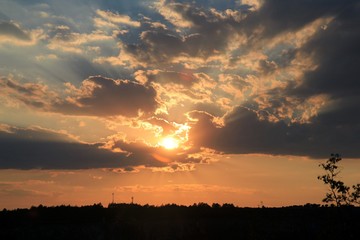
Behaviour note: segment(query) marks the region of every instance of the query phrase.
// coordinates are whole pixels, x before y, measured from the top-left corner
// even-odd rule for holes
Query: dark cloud
[[[183,150],[175,151],[167,151],[162,148],[158,147],[151,147],[141,142],[135,142],[129,143],[122,141],[116,141],[113,147],[118,148],[125,151],[131,153],[127,156],[131,160],[141,159],[141,161],[150,162],[156,162],[163,163],[164,167],[166,164],[187,163],[197,163],[201,162],[204,158],[196,158],[187,155],[190,153],[195,153],[191,151],[181,151]]]
[[[168,64],[177,57],[194,57],[206,60],[213,56],[217,56],[224,53],[228,48],[231,38],[237,34],[243,34],[247,37],[241,47],[242,54],[250,51],[253,45],[263,39],[269,39],[282,33],[298,31],[308,24],[320,18],[329,17],[336,17],[356,6],[357,0],[342,1],[336,0],[320,0],[316,1],[300,0],[281,1],[275,0],[264,1],[262,6],[254,12],[248,5],[240,5],[236,8],[224,10],[219,10],[200,7],[201,3],[197,3],[165,1],[158,8],[159,12],[164,15],[164,18],[175,26],[171,29],[158,28],[154,29],[143,29],[138,43],[124,43],[122,50],[144,64],[151,65]],[[180,26],[185,26],[186,31],[178,33],[176,23]],[[174,18],[175,15],[180,17]]]
[[[357,64],[360,60],[360,47],[358,43],[360,42],[360,4],[358,3],[345,9],[327,26],[325,30],[321,31],[308,42],[300,51],[314,56],[314,61],[318,66],[316,70],[306,73],[304,81],[300,87],[291,92],[295,95],[305,96],[322,93],[329,94],[335,98],[344,98],[348,97],[359,96],[360,92],[360,85],[358,80],[360,75],[360,70]]]
[[[198,78],[191,73],[181,72],[169,71],[153,70],[155,71],[151,71],[143,72],[143,73],[141,77],[145,77],[147,82],[147,83],[156,82],[162,84],[172,83],[188,87],[192,86],[194,83],[198,82]]]
[[[264,74],[270,74],[274,72],[277,68],[277,64],[273,61],[264,60],[260,60],[259,63],[259,70]]]
[[[4,87],[9,87],[7,88],[13,89],[17,91],[26,95],[31,96],[37,94],[37,92],[42,91],[42,86],[37,84],[26,84],[23,86],[9,79],[2,79],[1,78],[2,82],[0,82]]]
[[[71,86],[67,98],[45,94],[45,90],[38,84],[23,85],[12,81],[0,81],[0,85],[10,91],[12,96],[26,104],[40,109],[74,115],[110,116],[121,115],[135,118],[139,111],[152,114],[159,105],[157,98],[163,97],[162,101],[166,102],[166,91],[159,97],[153,86],[161,86],[171,83],[182,86],[172,89],[173,93],[185,86],[189,92],[186,96],[195,100],[203,100],[207,97],[196,92],[197,74],[182,73],[177,63],[201,68],[212,74],[211,83],[229,85],[233,88],[221,92],[214,90],[208,101],[193,103],[195,111],[191,115],[199,120],[192,128],[190,136],[196,147],[207,147],[227,153],[251,153],[284,154],[317,157],[323,157],[332,152],[339,152],[346,156],[359,157],[360,153],[356,150],[359,144],[360,100],[359,71],[360,53],[360,5],[358,0],[287,0],[267,0],[256,10],[245,4],[227,11],[225,7],[234,3],[223,3],[222,7],[210,9],[208,3],[191,1],[160,1],[156,7],[162,18],[158,23],[144,16],[140,27],[118,37],[122,39],[120,59],[124,53],[124,62],[135,59],[145,68],[149,66],[160,70],[143,70],[146,81],[137,82],[100,77],[90,77],[81,83],[80,87]],[[157,149],[136,143],[128,143],[119,141],[114,146],[132,153],[125,159],[164,162],[171,157],[158,156]],[[89,59],[65,57],[66,67],[84,78],[104,73]],[[225,113],[213,103],[223,97],[230,97],[241,92],[245,100],[228,104],[241,104],[250,108],[235,107],[233,111],[224,116],[224,125],[216,125],[214,117],[210,113],[219,117]],[[26,32],[11,22],[0,22],[0,34],[25,41],[30,39]],[[71,36],[71,30],[63,27],[49,33],[49,37],[66,42]],[[317,20],[326,17],[332,18],[328,25],[302,32],[297,32]],[[163,127],[166,133],[174,130],[166,121],[151,119],[150,123]],[[237,79],[220,82],[218,74],[230,74],[243,76]],[[101,151],[97,145],[76,143],[78,148]],[[214,58],[213,68],[203,63],[216,56],[230,57],[226,60]],[[300,59],[305,61],[313,62],[314,67],[303,67]],[[234,36],[239,37],[239,45],[235,43],[229,48]],[[227,60],[235,64],[222,68],[221,64],[227,64]],[[108,3],[120,8],[124,3]],[[172,160],[185,161],[183,156],[178,159],[171,156]],[[289,33],[293,39],[285,40]],[[27,143],[33,141],[21,139]],[[298,40],[302,43],[291,43]],[[311,114],[303,113],[312,110]]]
[[[215,8],[219,10],[233,9],[239,6],[239,1],[219,0],[197,0],[196,3],[197,5],[202,7],[205,8]],[[176,2],[190,4],[194,3],[194,1],[190,0],[179,0]],[[170,2],[172,1],[167,1]]]
[[[239,24],[240,13],[236,11],[221,12],[213,11],[184,3],[164,3],[158,8],[161,13],[163,8],[168,8],[166,12],[171,11],[181,16],[181,19],[171,20],[173,24],[186,25],[192,25],[186,34],[177,32],[176,29],[153,28],[149,29],[144,29],[140,36],[140,43],[135,44],[133,43],[123,44],[123,51],[131,55],[139,61],[146,64],[168,64],[176,57],[193,57],[205,59],[218,55],[227,48],[229,37],[236,33],[235,26]],[[164,16],[171,18],[171,14]]]
[[[4,21],[9,22],[10,21],[9,17],[1,11],[0,12],[0,21],[6,22]]]
[[[103,168],[119,168],[128,169],[140,166],[151,167],[162,167],[179,162],[199,162],[199,159],[188,157],[186,153],[179,153],[167,152],[163,149],[155,147],[151,147],[141,142],[133,142],[129,143],[122,140],[115,140],[110,147],[105,143],[85,143],[75,140],[64,134],[43,129],[37,128],[19,128],[2,125],[0,125],[0,169],[80,169]],[[122,150],[116,152],[117,148]]]
[[[154,63],[159,62],[164,62],[168,60],[174,56],[177,56],[182,50],[183,43],[179,37],[179,36],[174,35],[173,31],[169,33],[150,30],[141,34],[141,38],[142,42],[139,44],[134,44],[130,43],[123,46],[123,51],[131,55],[138,60],[146,64]]]
[[[336,0],[318,0],[314,1],[310,0],[291,0],[287,1],[275,0],[266,0],[258,11],[253,11],[245,20],[242,24],[242,28],[246,30],[250,35],[256,27],[263,26],[265,30],[260,34],[264,37],[271,37],[286,31],[294,31],[298,30],[307,24],[321,17],[331,17],[336,16],[349,8],[351,8],[359,2],[356,0],[350,0],[346,1]]]
[[[133,81],[125,80],[116,80],[99,76],[94,77],[90,77],[82,82],[80,89],[70,84],[68,91],[71,96],[61,98],[54,92],[48,90],[45,85],[34,83],[27,83],[21,84],[9,79],[4,78],[0,79],[0,86],[2,86],[5,94],[12,98],[19,100],[27,105],[46,111],[49,111],[72,115],[109,116],[121,115],[129,117],[136,117],[141,112],[145,114],[151,114],[156,110],[159,105],[157,101],[157,94],[155,89],[150,86],[145,86]]]
[[[267,98],[265,111],[255,110],[240,107],[224,117],[224,126],[219,126],[214,123],[214,118],[209,114],[197,112],[192,113],[193,117],[200,120],[192,127],[190,137],[198,145],[212,148],[227,153],[257,153],[308,156],[318,158],[322,158],[332,152],[338,152],[347,157],[359,157],[360,133],[360,84],[358,80],[360,75],[360,70],[357,64],[360,60],[360,50],[359,46],[360,38],[360,4],[356,1],[271,1],[265,1],[263,8],[253,13],[242,23],[254,28],[256,22],[267,27],[262,36],[268,38],[285,31],[294,31],[318,18],[326,16],[334,18],[329,24],[319,31],[302,47],[292,52],[306,56],[311,56],[316,68],[306,71],[301,79],[297,79],[297,83],[290,81],[287,87],[275,88],[254,97],[254,99]],[[282,121],[286,115],[293,115],[289,118],[295,121],[296,115],[313,107],[311,99],[318,96],[326,97],[326,103],[305,123]],[[260,68],[265,73],[271,73],[276,67],[268,61],[260,61]],[[251,100],[243,104],[251,107],[259,110],[259,106],[251,105]],[[285,65],[277,65],[281,68],[288,66],[292,63],[288,61]],[[306,109],[296,109],[303,105]]]
[[[0,78],[0,88],[1,86],[0,93],[1,93],[10,98],[13,98],[18,100],[29,106],[37,108],[46,108],[46,105],[52,100],[55,95],[54,92],[48,90],[46,86],[38,83],[27,83],[21,84],[8,78]]]
[[[103,66],[95,63],[85,57],[78,55],[80,56],[73,56],[70,58],[66,57],[63,59],[59,60],[58,64],[62,64],[63,68],[68,70],[76,76],[74,80],[77,82],[81,82],[79,81],[87,78],[90,76],[96,76],[100,75],[115,79],[120,76],[127,79],[131,76],[130,72],[125,71],[111,66]]]
[[[30,41],[31,39],[31,37],[23,30],[17,25],[11,22],[8,22],[0,21],[0,36],[2,35],[4,36],[11,37],[24,41]]]
[[[151,123],[153,125],[161,127],[163,131],[162,134],[165,135],[171,134],[175,132],[177,129],[171,123],[164,119],[156,117],[151,117],[153,118],[147,119],[147,122]]]
[[[138,83],[126,80],[116,80],[99,76],[95,77],[91,77],[86,80],[84,80],[80,89],[77,89],[82,91],[70,100],[62,101],[56,103],[52,106],[54,111],[67,114],[105,116],[121,115],[131,117],[138,116],[140,110],[146,114],[154,112],[158,106],[158,102],[156,100],[156,90],[150,86],[146,87]]]
[[[198,103],[192,108],[199,111],[203,111],[208,113],[214,116],[219,117],[223,116],[226,112],[226,110],[222,109],[221,106],[213,104],[214,103]]]
[[[330,153],[335,152],[341,153],[347,157],[360,157],[360,151],[358,148],[360,141],[358,137],[360,133],[360,127],[358,124],[354,125],[345,125],[339,128],[332,125],[325,125],[319,118],[317,122],[309,124],[299,124],[297,123],[289,125],[282,121],[273,122],[269,121],[270,116],[264,112],[258,112],[245,108],[240,107],[235,109],[232,113],[226,116],[224,120],[224,126],[217,126],[212,115],[201,112],[194,112],[189,115],[193,118],[198,119],[192,128],[189,137],[196,145],[211,148],[225,153],[234,154],[260,153],[278,155],[291,155],[308,156],[316,158],[322,158]]]
[[[310,119],[310,125],[301,126],[302,129],[313,130],[312,134],[319,134],[319,137],[324,136],[321,142],[329,142],[329,146],[338,147],[343,150],[342,153],[359,157],[356,148],[358,142],[360,115],[360,81],[359,83],[360,70],[357,64],[360,60],[360,48],[358,43],[360,42],[360,3],[352,1],[346,1],[346,7],[342,7],[334,16],[333,20],[306,43],[302,48],[298,49],[298,53],[312,56],[314,63],[318,66],[313,70],[305,72],[305,73],[299,84],[289,84],[286,89],[273,90],[268,93],[274,100],[271,104],[269,111],[275,114],[280,105],[286,104],[286,99],[295,99],[297,103],[301,104],[314,97],[322,95],[327,97],[328,99],[324,107],[319,110],[316,115]],[[337,139],[332,139],[331,136],[338,136]],[[335,4],[336,1],[331,1],[330,4]],[[342,5],[342,0],[337,2]],[[324,138],[329,135],[327,139]]]
[[[40,129],[21,129],[11,127],[9,132],[0,131],[0,168],[5,169],[78,169],[101,168],[119,168],[130,165],[142,164],[139,162],[130,162],[126,160],[126,155],[119,153],[115,153],[108,150],[99,148],[102,144],[88,144],[77,142],[68,138],[65,135]]]

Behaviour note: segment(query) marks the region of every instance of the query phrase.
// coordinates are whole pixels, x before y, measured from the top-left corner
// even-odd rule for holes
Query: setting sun
[[[167,137],[163,139],[162,140],[160,144],[162,146],[167,149],[173,149],[178,148],[179,144],[177,140],[175,138],[171,137]]]

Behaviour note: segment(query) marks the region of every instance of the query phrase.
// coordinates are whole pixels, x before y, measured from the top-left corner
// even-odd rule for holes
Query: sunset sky
[[[350,185],[360,182],[360,4],[357,0],[239,0],[235,1],[221,0],[182,1],[114,0],[0,0],[0,209],[60,204],[83,205],[101,202],[106,206],[115,194],[115,202],[130,202],[133,196],[136,203],[160,205],[165,203],[190,204],[198,202],[234,203],[239,206],[279,206],[321,202],[327,188],[317,178],[322,172],[318,165],[329,157],[331,153],[340,153],[344,159],[341,180]]]

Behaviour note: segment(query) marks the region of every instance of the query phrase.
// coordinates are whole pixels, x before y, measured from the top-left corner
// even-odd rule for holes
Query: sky
[[[0,208],[18,208],[42,205],[86,205],[100,202],[105,206],[112,201],[112,192],[115,202],[131,202],[131,196],[136,203],[157,205],[172,203],[188,205],[199,202],[233,203],[238,206],[280,206],[317,203],[325,196],[326,188],[316,177],[324,172],[317,166],[335,152],[343,156],[341,178],[348,186],[360,181],[360,67],[360,2],[356,0],[239,0],[235,1],[207,0],[198,1],[98,0],[59,1],[51,0],[1,0],[0,5]]]

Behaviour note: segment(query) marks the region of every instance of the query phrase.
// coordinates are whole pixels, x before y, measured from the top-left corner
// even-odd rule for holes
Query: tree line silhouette
[[[292,206],[277,208],[270,208],[263,206],[256,208],[239,208],[230,203],[221,204],[215,203],[211,205],[202,202],[187,206],[172,204],[168,204],[160,206],[119,203],[110,203],[106,208],[100,203],[89,206],[57,206],[49,207],[41,205],[29,209],[1,210],[0,215],[0,239],[24,239],[28,240],[37,239],[94,239],[98,240],[129,239],[133,240],[140,239],[232,239],[264,239],[268,240],[277,239],[328,239],[344,239],[348,240],[359,239],[360,219],[359,197],[359,184],[352,186],[352,189],[338,179],[340,171],[338,164],[341,159],[338,154],[332,154],[328,161],[319,165],[325,170],[325,174],[317,177],[330,187],[324,199],[324,205],[310,203],[300,206]]]
[[[344,207],[338,208],[321,206],[317,204],[307,204],[303,206],[296,206],[277,208],[240,208],[230,204],[212,204],[200,203],[189,206],[181,206],[174,204],[159,206],[117,203],[104,207],[100,204],[79,207],[69,206],[61,206],[51,207],[39,206],[28,209],[4,210],[0,212],[0,239],[147,239],[349,239],[358,239],[358,229],[360,229],[360,207]]]

